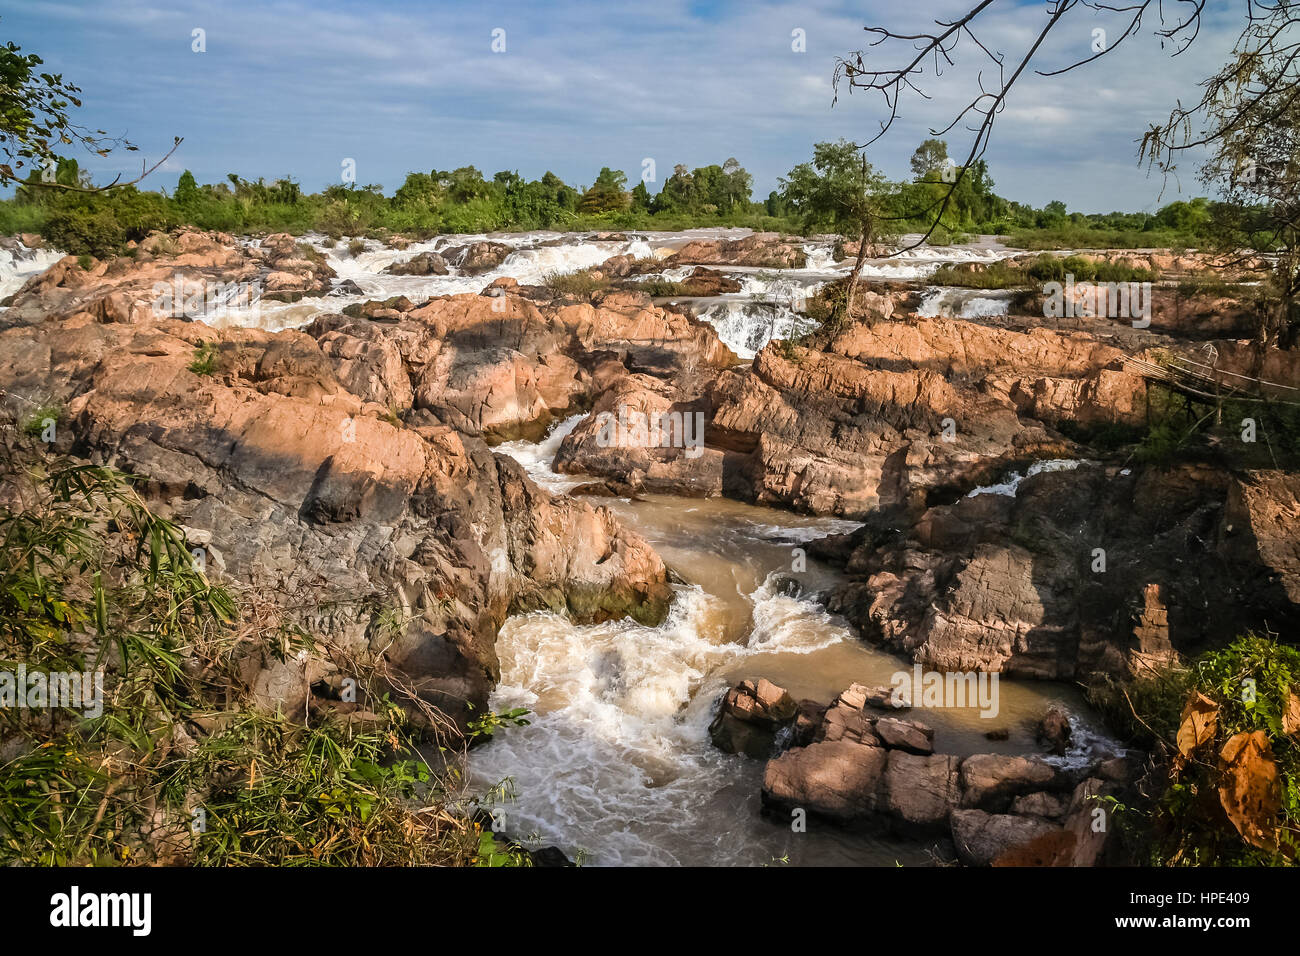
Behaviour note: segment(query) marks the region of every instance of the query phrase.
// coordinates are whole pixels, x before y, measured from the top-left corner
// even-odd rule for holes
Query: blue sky
[[[658,186],[678,162],[694,167],[735,157],[754,175],[756,198],[764,196],[790,167],[810,157],[812,142],[842,137],[865,141],[883,115],[881,103],[858,92],[831,108],[834,58],[865,46],[867,23],[912,29],[967,9],[962,0],[868,0],[850,4],[663,0],[659,2],[436,3],[399,0],[225,0],[219,5],[188,0],[98,0],[84,3],[0,0],[0,40],[13,40],[85,90],[81,119],[88,125],[128,135],[141,151],[87,164],[101,176],[139,169],[139,158],[162,155],[177,134],[186,140],[167,165],[145,183],[170,189],[184,167],[206,183],[236,171],[247,178],[291,176],[313,191],[339,179],[343,159],[355,159],[359,183],[381,183],[390,194],[408,171],[475,165],[487,175],[508,167],[534,179],[549,169],[576,186],[590,184],[603,165],[624,169],[634,183],[647,157],[655,162]],[[1192,51],[1173,59],[1147,31],[1093,66],[1061,78],[1024,77],[999,122],[987,156],[998,193],[1039,206],[1056,198],[1081,211],[1140,210],[1203,193],[1190,171],[1166,187],[1137,166],[1136,141],[1149,123],[1164,118],[1177,97],[1195,99],[1195,84],[1225,61],[1240,5],[1217,0]],[[906,103],[902,119],[868,154],[888,175],[901,179],[914,146],[973,96],[974,71],[960,68],[925,86],[934,99]],[[999,0],[979,38],[994,49],[1017,52],[1042,25],[1045,3]],[[1081,7],[1044,50],[1044,68],[1088,55],[1092,28],[1117,24]],[[206,52],[192,52],[194,29],[205,30]],[[493,30],[505,30],[505,52],[492,52]],[[793,30],[804,30],[806,52],[792,50]],[[954,154],[966,137],[955,131],[947,136]]]

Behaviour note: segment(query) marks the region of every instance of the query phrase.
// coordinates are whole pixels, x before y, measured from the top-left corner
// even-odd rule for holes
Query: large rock
[[[511,246],[501,243],[489,241],[479,241],[442,250],[441,256],[444,260],[455,265],[461,275],[478,275],[498,267],[514,250]]]
[[[450,271],[446,261],[442,256],[434,252],[423,252],[406,261],[392,264],[384,270],[387,274],[415,276],[447,275]]]
[[[947,825],[948,816],[960,803],[959,769],[960,758],[950,755],[934,755],[922,756],[898,750],[889,751],[884,787],[884,810],[904,827],[927,829],[941,829]]]
[[[494,455],[481,439],[418,416],[403,426],[378,399],[402,400],[403,346],[418,351],[420,341],[372,339],[321,346],[313,336],[299,331],[218,330],[173,319],[104,324],[75,316],[0,330],[0,388],[9,396],[44,395],[64,407],[56,448],[142,476],[141,490],[159,512],[186,526],[209,551],[210,566],[262,596],[307,630],[356,652],[380,654],[404,687],[463,723],[472,705],[480,714],[499,670],[494,645],[497,631],[510,612],[547,609],[592,622],[629,616],[651,625],[664,617],[671,594],[664,564],[641,538],[621,527],[610,511],[541,492],[513,460]],[[279,671],[251,680],[264,699],[302,691],[300,678]],[[202,341],[215,349],[215,369],[208,375],[190,370]]]
[[[1010,852],[1025,847],[1036,840],[1061,832],[1060,827],[1036,817],[989,813],[979,810],[954,810],[950,817],[952,838],[960,861],[967,866],[987,866]]]
[[[329,293],[336,275],[322,254],[284,233],[269,236],[258,245],[240,245],[229,235],[180,228],[171,234],[154,233],[137,245],[132,256],[124,256],[83,269],[76,257],[66,257],[44,272],[32,277],[12,298],[12,304],[0,322],[5,326],[45,320],[71,319],[77,322],[135,323],[164,318],[203,319],[221,315],[222,303],[238,306],[254,305],[262,299],[294,300],[303,296],[322,296]]]
[[[710,737],[715,746],[727,753],[740,753],[752,758],[763,759],[771,754],[778,730],[795,720],[799,707],[787,692],[764,678],[756,683],[745,679],[727,692],[722,701],[717,715],[708,728]]]
[[[591,404],[595,395],[622,380],[635,356],[652,354],[661,374],[670,374],[686,361],[697,362],[702,354],[724,363],[730,354],[708,325],[652,306],[645,296],[611,297],[597,306],[540,306],[509,287],[492,287],[489,295],[465,294],[435,298],[412,309],[399,308],[381,324],[359,316],[322,315],[305,329],[339,365],[341,382],[361,398],[401,411],[414,407],[463,432],[500,440],[541,437],[554,420]]]
[[[961,765],[960,780],[963,793],[962,807],[993,811],[1002,811],[1009,807],[1014,797],[1034,791],[1049,790],[1062,785],[1062,777],[1058,770],[1040,758],[997,754],[980,754],[967,757]]]
[[[934,732],[931,728],[917,721],[883,717],[875,720],[874,729],[886,747],[905,751],[912,754],[927,755],[932,753]]]
[[[718,265],[736,265],[775,269],[802,268],[806,265],[807,255],[800,240],[781,236],[774,233],[757,233],[738,240],[718,239],[692,240],[664,261],[664,267],[668,268],[689,264]]]
[[[767,763],[764,773],[762,795],[764,805],[771,810],[787,812],[798,809],[844,823],[870,816],[878,810],[882,782],[887,761],[887,750],[846,740],[817,742],[803,748],[793,748]]]
[[[1071,470],[1047,471],[1021,481],[1013,495],[985,493],[928,508],[911,526],[876,522],[819,550],[819,555],[844,565],[853,580],[833,592],[827,605],[850,619],[867,639],[882,643],[934,670],[949,672],[989,671],[1050,679],[1077,679],[1098,672],[1119,675],[1221,644],[1245,629],[1300,622],[1300,583],[1293,542],[1300,538],[1300,512],[1293,480],[1276,471],[1233,475],[1206,465],[1119,469],[1084,463]]]

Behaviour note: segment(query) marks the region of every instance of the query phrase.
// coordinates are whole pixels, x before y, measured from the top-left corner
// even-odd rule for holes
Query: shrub
[[[1300,650],[1248,632],[1225,648],[1201,655],[1185,667],[1169,667],[1123,683],[1104,681],[1090,689],[1090,698],[1125,736],[1154,754],[1154,791],[1139,796],[1132,806],[1114,805],[1122,832],[1140,861],[1156,865],[1294,865],[1300,846],[1300,739],[1296,732],[1300,714]],[[1236,766],[1224,761],[1225,745],[1237,735],[1259,732],[1268,743],[1264,759]],[[1262,809],[1276,802],[1275,812],[1247,812],[1249,820],[1266,835],[1249,837],[1239,828],[1244,814],[1220,788],[1250,786]],[[1193,709],[1203,716],[1198,725],[1187,718]],[[1270,762],[1277,786],[1270,785]]]
[[[687,284],[664,279],[650,279],[636,284],[637,289],[652,297],[682,296],[689,295]]]
[[[47,220],[44,229],[44,236],[51,245],[71,255],[89,255],[99,258],[109,258],[115,255],[126,241],[125,229],[110,210],[94,212],[84,208],[70,208],[54,211]]]
[[[543,284],[554,294],[586,297],[609,287],[610,280],[593,276],[589,270],[577,270],[569,272],[550,272],[543,277]]]
[[[200,375],[212,375],[218,368],[218,353],[214,344],[204,341],[195,349],[194,358],[188,367],[191,372]]]
[[[210,583],[198,567],[181,528],[153,514],[132,491],[129,478],[107,468],[60,461],[21,461],[0,457],[0,481],[24,483],[21,511],[0,511],[0,655],[35,672],[104,672],[102,713],[96,717],[72,708],[0,709],[0,735],[9,759],[0,764],[0,865],[65,866],[194,863],[204,865],[519,865],[526,860],[516,848],[495,844],[449,796],[454,777],[437,777],[417,755],[403,710],[374,690],[379,678],[364,661],[346,660],[365,692],[370,718],[362,725],[316,714],[306,723],[250,708],[241,675],[249,652],[287,657],[307,648],[344,653],[292,626],[245,612],[230,591]]]

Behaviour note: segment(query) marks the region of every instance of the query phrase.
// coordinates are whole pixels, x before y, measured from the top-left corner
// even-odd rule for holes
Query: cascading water
[[[937,287],[927,293],[917,308],[917,316],[928,317],[976,318],[1008,315],[1013,293],[949,287]]]
[[[43,272],[65,255],[56,250],[46,248],[32,249],[21,243],[16,242],[9,247],[0,247],[0,299],[4,299],[17,291],[29,279]]]
[[[760,815],[761,761],[719,752],[706,733],[720,694],[741,678],[768,677],[798,697],[828,701],[852,682],[881,686],[908,664],[863,644],[843,621],[827,613],[814,596],[840,579],[814,562],[795,572],[792,549],[813,538],[855,527],[850,522],[802,517],[727,501],[649,496],[635,500],[601,499],[625,524],[641,533],[681,577],[667,621],[655,628],[624,621],[578,627],[559,615],[540,613],[511,618],[497,639],[503,677],[491,700],[494,708],[525,707],[532,725],[499,729],[491,742],[473,751],[467,770],[480,789],[510,777],[517,798],[503,807],[510,835],[540,843],[555,843],[572,856],[585,849],[595,864],[923,864],[929,862],[923,844],[811,823],[806,833]],[[546,233],[505,236],[445,236],[398,251],[369,242],[353,254],[346,243],[325,245],[323,237],[308,237],[344,281],[352,280],[362,292],[283,303],[265,302],[244,314],[229,311],[223,323],[276,329],[297,326],[353,302],[402,294],[416,300],[449,293],[477,292],[502,275],[535,284],[549,272],[591,267],[614,255],[659,256],[693,238],[737,235],[734,231],[704,230],[646,239],[600,240]],[[821,283],[847,273],[852,262],[832,262],[829,244],[810,243],[806,268],[780,271],[717,267],[742,282],[742,292],[702,302],[701,315],[740,356],[750,358],[771,339],[803,331],[806,320],[780,298],[791,288],[810,296]],[[936,728],[936,751],[961,755],[979,752],[1021,753],[1034,750],[1031,725],[1050,699],[1064,699],[1077,715],[1085,709],[1071,686],[1001,682],[999,718],[984,720],[975,709],[932,709],[913,715]],[[499,267],[480,276],[391,276],[382,270],[419,254],[485,238],[515,247]],[[561,422],[542,442],[509,442],[496,449],[519,460],[533,480],[552,493],[565,493],[587,479],[554,474],[550,466],[562,440],[580,417]],[[60,258],[57,252],[0,248],[0,294],[7,294]],[[950,250],[927,250],[927,255],[867,263],[864,276],[912,279],[929,273]],[[1063,758],[1071,762],[1104,739],[1077,716],[1074,738],[1082,749]],[[984,491],[1013,494],[1019,475],[1004,484]],[[663,277],[682,279],[695,267],[677,267]],[[985,730],[1007,731],[1006,740],[985,740]]]
[[[491,742],[472,751],[468,767],[472,786],[481,791],[509,779],[514,798],[497,806],[508,834],[538,844],[553,844],[596,865],[659,864],[762,865],[784,860],[794,864],[921,865],[929,862],[923,844],[811,823],[807,832],[794,833],[787,822],[762,817],[759,797],[764,762],[722,753],[711,745],[707,730],[719,696],[739,679],[768,677],[798,697],[827,701],[854,681],[876,687],[910,665],[863,644],[843,621],[825,611],[814,596],[840,579],[837,574],[810,561],[804,571],[793,570],[793,548],[813,537],[850,530],[856,523],[798,516],[719,499],[694,500],[651,495],[634,501],[603,499],[624,524],[640,532],[688,583],[677,585],[670,615],[658,628],[625,620],[583,627],[553,613],[533,613],[508,619],[496,642],[503,675],[490,703],[497,712],[519,706],[529,711],[530,726],[499,728]],[[1050,699],[1064,698],[1077,714],[1082,708],[1077,693],[1068,686],[1002,681],[997,719],[984,719],[973,709],[932,709],[911,714],[936,728],[936,751],[963,755],[978,752],[1022,753],[1034,749],[1031,725]],[[514,457],[545,487],[558,491],[573,479],[547,473],[555,448],[576,421],[570,418],[539,443],[511,442],[496,449]],[[1078,740],[1089,748],[1105,740],[1078,718]],[[983,733],[996,727],[1010,732],[1007,740],[987,741]]]
[[[730,300],[708,304],[700,311],[699,317],[713,326],[722,342],[742,359],[751,360],[771,339],[786,339],[815,327],[816,323],[787,306],[747,300]]]

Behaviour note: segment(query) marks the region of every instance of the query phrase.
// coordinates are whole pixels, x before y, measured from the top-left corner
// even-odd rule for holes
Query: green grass
[[[61,405],[54,403],[43,403],[32,409],[22,418],[21,429],[24,434],[30,437],[39,437],[45,429],[47,422],[53,421],[57,424],[63,417],[63,409]]]
[[[204,341],[195,349],[194,358],[188,367],[190,371],[196,374],[205,376],[214,374],[218,367],[218,352],[214,344]]]
[[[1034,229],[1024,228],[1014,229],[1000,237],[1009,246],[1025,250],[1105,249],[1165,248],[1179,250],[1197,247],[1205,242],[1194,235],[1170,230],[1117,230],[1071,226],[1065,227]]]
[[[543,285],[555,294],[578,297],[588,297],[595,293],[609,288],[611,281],[607,278],[598,278],[592,275],[590,270],[576,270],[568,272],[550,272],[543,277]]]
[[[1027,266],[1013,265],[1001,260],[980,268],[958,265],[941,267],[926,280],[932,284],[979,289],[1033,288],[1049,281],[1064,282],[1067,276],[1073,276],[1075,282],[1145,282],[1158,280],[1158,273],[1144,268],[1109,262],[1094,262],[1081,256],[1059,257],[1043,253]]]
[[[635,288],[652,297],[688,296],[692,294],[688,283],[661,279],[650,279],[635,284]]]
[[[414,751],[415,734],[402,701],[391,700],[374,665],[281,619],[273,606],[260,605],[252,615],[231,590],[208,582],[181,528],[151,512],[120,473],[23,450],[9,439],[0,479],[22,490],[20,511],[0,507],[0,660],[30,672],[103,671],[102,713],[96,717],[74,708],[0,709],[0,739],[8,756],[0,765],[0,865],[35,866],[206,865],[211,866],[522,865],[527,859],[517,848],[499,843],[472,821],[482,799],[469,796],[452,768],[433,771]],[[369,715],[363,724],[318,707],[294,719],[252,707],[244,684],[248,657],[290,659],[304,650],[334,661],[355,677]],[[494,715],[491,726],[521,722],[520,713]]]

